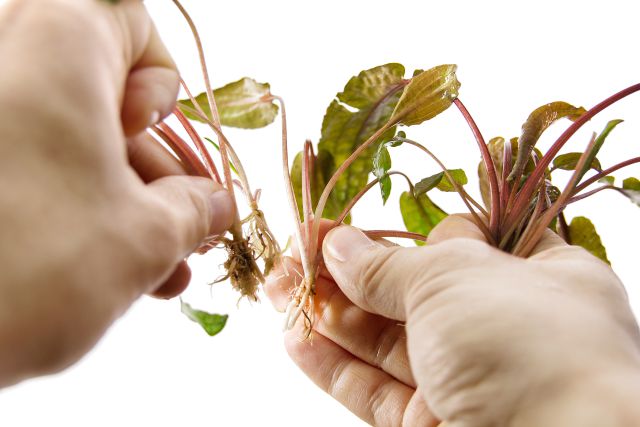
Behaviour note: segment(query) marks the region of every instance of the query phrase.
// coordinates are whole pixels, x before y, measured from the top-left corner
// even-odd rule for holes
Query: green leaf
[[[396,123],[400,123],[407,126],[416,125],[432,118],[446,110],[457,97],[460,84],[455,73],[457,65],[441,65],[422,72],[411,79],[395,109],[391,120]]]
[[[387,123],[395,107],[406,84],[404,77],[404,68],[398,64],[386,64],[363,72],[351,79],[345,88],[329,106],[323,120],[321,136],[318,146],[318,157],[325,151],[332,161],[327,166],[322,168],[322,182],[326,183],[341,164],[364,142]],[[346,170],[339,178],[330,196],[328,205],[322,217],[331,217],[333,213],[340,212],[367,183],[372,163],[372,158],[381,142],[392,140],[396,128],[391,128],[361,154]]]
[[[572,152],[557,156],[553,161],[553,166],[558,169],[567,170],[575,170],[582,153],[578,152]],[[591,163],[590,168],[598,171],[602,171],[601,163],[598,159],[594,157]]]
[[[583,247],[585,249],[600,259],[608,264],[611,264],[607,257],[606,250],[602,243],[601,239],[591,221],[584,217],[580,216],[572,219],[572,220],[569,226],[569,237],[571,244]]]
[[[596,158],[596,156],[604,143],[607,137],[614,128],[619,124],[623,122],[623,120],[613,120],[608,122],[604,129],[596,139],[592,149],[588,154],[587,160],[584,167],[580,172],[578,176],[578,183],[587,172],[590,168],[590,166]]]
[[[274,121],[278,113],[278,107],[273,101],[269,83],[259,83],[253,79],[246,77],[214,90],[214,94],[220,118],[221,124],[225,126],[249,129],[261,128],[270,124]],[[190,99],[179,100],[179,107],[186,116],[192,120],[201,121],[194,113],[195,108]],[[195,99],[207,116],[211,119],[211,112],[207,98],[206,93],[201,93]]]
[[[522,133],[519,139],[520,150],[513,168],[508,178],[512,181],[517,176],[522,174],[527,163],[531,152],[533,148],[542,134],[551,124],[560,119],[565,117],[574,121],[587,111],[581,107],[575,107],[568,103],[559,101],[543,105],[532,112],[522,126]]]
[[[624,180],[622,190],[618,190],[632,202],[639,206],[640,206],[640,182],[637,178],[631,177]]]
[[[634,177],[630,177],[623,180],[623,189],[628,190],[640,191],[640,180]]]
[[[375,177],[379,179],[381,193],[383,200],[383,204],[386,204],[391,191],[391,179],[387,174],[391,167],[391,158],[385,144],[380,144],[373,158],[373,173]]]
[[[181,311],[191,320],[199,324],[209,336],[213,336],[217,334],[225,327],[229,315],[212,314],[201,310],[194,309],[188,304],[181,300]]]
[[[414,187],[414,195],[417,197],[428,192],[440,184],[444,176],[444,172],[438,173],[423,179],[417,183]]]
[[[602,183],[612,185],[615,183],[615,177],[611,176],[606,176],[598,180],[599,183]]]
[[[447,216],[447,213],[431,201],[431,200],[425,193],[417,197],[410,192],[403,192],[400,198],[400,206],[401,212],[405,226],[408,231],[418,233],[427,236],[438,223]],[[424,243],[416,240],[416,244],[423,245]]]
[[[464,170],[460,169],[449,169],[448,172],[451,177],[455,182],[461,186],[468,184],[468,179]],[[438,184],[437,188],[442,191],[449,192],[455,192],[456,190],[454,186],[451,182],[445,173],[442,179]]]

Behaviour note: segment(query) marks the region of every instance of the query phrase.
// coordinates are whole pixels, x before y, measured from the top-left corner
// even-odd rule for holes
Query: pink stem
[[[187,143],[174,132],[166,123],[163,122],[152,128],[152,129],[172,150],[180,159],[187,169],[188,173],[191,175],[206,177],[210,177],[210,176],[206,168],[202,163],[200,159]]]
[[[184,114],[183,114],[177,106],[174,110],[174,114],[178,119],[189,135],[204,160],[204,163],[208,170],[212,179],[216,180],[219,184],[222,182],[218,173],[215,165],[206,147],[200,137]]]

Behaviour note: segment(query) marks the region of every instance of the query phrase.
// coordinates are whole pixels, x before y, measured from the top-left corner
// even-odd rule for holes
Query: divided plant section
[[[302,278],[296,277],[296,288],[286,312],[285,328],[291,329],[302,316],[307,337],[314,324],[314,298],[321,257],[318,247],[321,218],[333,220],[333,226],[351,222],[351,210],[366,192],[378,187],[384,205],[390,196],[393,177],[400,177],[407,190],[400,195],[399,204],[406,230],[365,230],[371,238],[393,237],[414,239],[418,245],[424,244],[430,231],[448,215],[431,198],[434,191],[457,192],[465,209],[491,245],[517,256],[528,257],[547,228],[551,229],[570,244],[580,245],[608,264],[606,252],[592,222],[583,215],[567,220],[563,211],[569,205],[605,190],[614,190],[640,206],[640,180],[628,176],[619,185],[611,174],[640,161],[637,156],[605,168],[596,157],[610,134],[623,120],[610,120],[600,133],[594,133],[583,152],[563,150],[572,136],[593,117],[611,105],[640,89],[640,84],[628,87],[587,110],[564,102],[552,102],[535,109],[524,122],[520,136],[509,139],[496,137],[486,141],[472,116],[460,99],[455,65],[440,65],[425,71],[416,69],[409,77],[401,64],[391,63],[366,70],[351,78],[330,104],[323,120],[320,139],[316,146],[307,140],[290,167],[287,137],[287,121],[284,100],[270,93],[270,85],[246,77],[212,91],[201,41],[193,22],[178,0],[172,0],[187,20],[197,44],[206,91],[194,97],[186,84],[181,82],[187,98],[180,101],[174,112],[196,151],[165,122],[153,127],[152,132],[172,150],[192,175],[205,176],[223,184],[236,199],[244,199],[251,212],[246,218],[237,217],[227,235],[211,237],[200,249],[200,254],[218,246],[227,250],[226,273],[220,281],[228,279],[243,297],[257,301],[256,293],[265,276],[280,262],[282,252],[259,207],[260,190],[253,192],[241,162],[222,130],[224,126],[252,129],[268,126],[280,116],[282,131],[282,169],[304,274]],[[480,201],[467,192],[467,173],[461,169],[450,169],[436,156],[437,147],[428,147],[407,137],[405,130],[436,117],[451,106],[458,110],[479,150],[481,161],[477,169],[480,185]],[[440,170],[416,182],[400,170],[392,170],[389,150],[398,147],[423,152],[427,164],[437,163]],[[183,312],[213,336],[224,327],[228,317],[196,310],[182,302]],[[544,154],[536,145],[543,131],[562,118],[572,122]],[[191,122],[203,123],[210,128],[213,139],[200,137]],[[553,177],[560,173],[569,173],[568,183],[562,188],[556,186]],[[211,153],[217,153],[217,166]]]

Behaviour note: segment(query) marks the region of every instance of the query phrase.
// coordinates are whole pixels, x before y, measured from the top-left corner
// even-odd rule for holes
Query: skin
[[[191,273],[183,260],[198,247],[205,237],[224,232],[233,221],[234,207],[227,193],[211,180],[186,176],[182,165],[159,144],[142,132],[168,114],[174,107],[179,84],[177,71],[140,0],[124,0],[115,5],[95,0],[11,0],[0,9],[0,57],[7,59],[0,68],[0,222],[2,226],[0,253],[0,387],[13,384],[25,378],[61,370],[76,361],[92,347],[110,325],[139,297],[148,292],[164,298],[174,297],[186,287]]]
[[[501,252],[487,244],[480,230],[465,216],[450,216],[431,232],[426,247],[404,248],[370,240],[360,231],[346,225],[333,230],[323,240],[324,265],[317,286],[317,319],[311,340],[302,340],[302,324],[285,335],[285,345],[292,359],[316,384],[365,421],[375,426],[435,426],[443,419],[447,426],[463,427],[506,426],[627,426],[640,424],[640,410],[635,402],[640,392],[640,333],[623,287],[611,268],[579,247],[566,245],[557,235],[548,232],[527,260]],[[283,310],[298,273],[286,277],[281,270],[270,277],[266,289],[276,309]],[[302,272],[296,253],[286,264],[288,269]]]

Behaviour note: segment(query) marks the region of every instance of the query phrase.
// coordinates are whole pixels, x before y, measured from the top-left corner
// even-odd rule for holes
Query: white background
[[[459,63],[460,95],[486,136],[518,136],[521,123],[534,108],[549,101],[562,100],[589,107],[609,95],[640,80],[636,2],[613,0],[602,2],[573,1],[497,2],[362,1],[326,0],[321,2],[184,0],[201,30],[216,87],[246,75],[271,83],[273,92],[284,97],[289,111],[291,151],[295,152],[306,137],[317,141],[325,108],[350,77],[363,69],[389,62],[402,62],[409,72],[443,63]],[[109,332],[99,345],[76,366],[59,375],[33,380],[0,392],[0,426],[176,426],[203,425],[240,426],[268,425],[289,426],[361,426],[361,422],[313,386],[286,356],[281,343],[281,318],[265,300],[260,304],[241,303],[225,283],[210,288],[206,284],[220,275],[221,256],[193,257],[194,278],[185,298],[198,307],[230,314],[228,326],[219,336],[211,338],[179,313],[179,303],[142,299]],[[636,314],[640,314],[640,282],[637,271],[640,211],[617,194],[602,194],[568,211],[569,216],[585,213],[594,221],[607,247],[613,266],[627,286]],[[231,130],[227,133],[242,158],[255,186],[263,188],[262,206],[276,234],[284,241],[291,228],[280,173],[279,124],[255,132]],[[479,157],[472,136],[456,110],[452,109],[418,129],[409,129],[408,135],[425,143],[450,166],[475,171]],[[640,153],[640,95],[635,95],[593,120],[568,146],[568,152],[583,147],[591,132],[601,130],[608,119],[627,119],[613,133],[599,158],[605,166]],[[185,25],[169,0],[154,0],[147,4],[166,42],[194,92],[202,89],[195,48]],[[388,206],[383,209],[376,191],[355,211],[355,223],[364,227],[403,228],[396,206],[401,184],[398,180]],[[437,172],[436,167],[406,147],[391,152],[396,166],[401,165],[417,179]],[[436,200],[451,212],[462,209],[454,195],[444,194]],[[544,148],[564,128],[565,124],[554,126],[540,141]],[[619,178],[640,174],[639,167],[617,174]],[[476,181],[468,186],[476,196]]]

